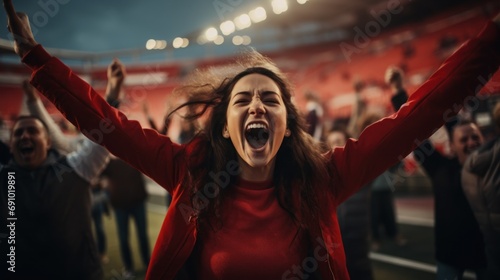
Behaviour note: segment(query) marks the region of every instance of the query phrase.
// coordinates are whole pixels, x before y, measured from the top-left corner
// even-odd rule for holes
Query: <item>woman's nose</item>
[[[250,105],[250,109],[249,110],[251,114],[263,114],[265,113],[265,109],[263,104],[259,97],[254,97]]]

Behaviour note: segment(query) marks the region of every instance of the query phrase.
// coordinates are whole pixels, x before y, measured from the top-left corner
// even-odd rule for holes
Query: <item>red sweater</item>
[[[288,270],[292,270],[296,266],[300,266],[302,262],[307,256],[307,242],[304,238],[304,234],[295,226],[289,214],[279,206],[271,182],[255,183],[241,180],[229,189],[225,198],[222,212],[222,228],[215,230],[207,229],[199,235],[199,249],[195,255],[195,267],[200,268],[197,272],[197,279],[206,280],[282,279],[283,274]]]
[[[302,267],[286,275],[285,279],[299,278],[307,270],[320,273],[322,279],[349,279],[335,208],[354,192],[415,149],[417,145],[427,138],[449,118],[456,114],[466,100],[470,100],[483,85],[481,81],[489,78],[497,70],[500,63],[500,44],[498,27],[490,22],[478,36],[465,44],[456,52],[414,93],[398,112],[373,124],[365,129],[358,140],[350,139],[345,146],[325,154],[332,171],[332,177],[319,188],[318,205],[322,213],[316,228],[311,228],[308,233],[312,257],[307,259],[311,264],[316,261],[317,266]],[[200,156],[191,154],[197,146],[203,144],[201,139],[196,139],[184,148],[173,143],[169,138],[149,129],[143,129],[138,122],[129,120],[117,110],[111,107],[88,85],[57,59],[47,54],[41,46],[37,46],[22,59],[33,71],[32,84],[59,108],[65,117],[85,134],[90,136],[109,150],[154,180],[172,194],[173,200],[158,237],[147,273],[147,279],[173,279],[179,272],[191,254],[198,238],[189,192],[181,187],[181,181],[187,170],[185,159]]]

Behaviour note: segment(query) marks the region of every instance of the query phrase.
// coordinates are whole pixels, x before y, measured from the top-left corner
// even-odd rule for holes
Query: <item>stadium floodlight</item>
[[[186,48],[189,44],[189,39],[185,38],[183,38],[183,42],[181,46],[181,48]]]
[[[296,1],[300,4],[304,4],[308,2],[308,0],[298,0]]]
[[[232,34],[235,30],[235,25],[232,21],[228,20],[220,24],[220,28],[222,32],[222,34],[227,36],[228,35]]]
[[[240,30],[247,28],[251,26],[251,20],[248,14],[243,14],[235,18],[234,22],[237,29]]]
[[[207,43],[208,41],[204,33],[200,35],[199,35],[197,39],[198,40],[196,40],[199,45],[203,45]]]
[[[211,27],[205,31],[205,36],[208,41],[212,41],[215,40],[218,34],[217,28]]]
[[[251,38],[249,36],[245,35],[243,36],[242,37],[242,44],[245,45],[250,45],[251,43]]]
[[[221,45],[224,41],[224,37],[220,35],[219,34],[215,40],[214,39],[214,44],[219,45]]]
[[[177,49],[177,48],[181,48],[183,43],[183,38],[179,37],[177,37],[173,40],[172,45],[173,47]]]
[[[146,42],[146,46],[145,46],[147,50],[160,49],[165,49],[167,46],[167,41],[165,40],[160,40],[150,39]]]
[[[157,49],[165,49],[167,45],[167,44],[166,40],[156,40],[156,43],[154,48]]]
[[[257,7],[249,12],[249,15],[251,19],[254,23],[257,23],[263,21],[267,18],[266,10],[262,7]]]
[[[153,39],[149,39],[146,43],[146,46],[145,46],[147,50],[151,50],[155,48],[156,42],[157,41]]]
[[[243,38],[241,36],[237,35],[238,36],[234,36],[232,40],[233,44],[237,46],[241,45],[242,43],[243,45]]]
[[[287,0],[274,0],[270,3],[272,4],[273,12],[276,14],[280,14],[288,10],[288,7]]]

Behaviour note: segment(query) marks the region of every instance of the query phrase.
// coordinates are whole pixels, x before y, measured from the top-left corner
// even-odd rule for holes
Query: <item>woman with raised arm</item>
[[[497,70],[500,62],[499,17],[448,59],[440,69],[410,97],[408,101],[398,112],[367,127],[357,140],[350,139],[344,147],[338,147],[324,154],[305,131],[304,121],[291,101],[292,94],[288,81],[270,61],[255,53],[239,63],[232,73],[216,79],[208,72],[181,89],[190,93],[189,104],[197,108],[190,117],[206,117],[204,132],[185,145],[175,145],[169,138],[149,129],[145,129],[109,105],[87,84],[56,58],[49,55],[34,39],[26,16],[16,13],[10,0],[4,0],[11,31],[14,35],[16,52],[33,71],[31,83],[60,109],[67,119],[85,133],[98,136],[106,148],[150,177],[172,194],[173,200],[157,240],[147,274],[148,279],[349,279],[335,208],[365,184],[412,151],[420,141],[427,138],[449,118],[453,116],[466,99],[474,96],[482,81]]]

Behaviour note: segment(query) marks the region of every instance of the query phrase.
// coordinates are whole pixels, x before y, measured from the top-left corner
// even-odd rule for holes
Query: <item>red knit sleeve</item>
[[[23,62],[29,66],[33,71],[31,83],[57,107],[62,114],[84,134],[95,142],[106,147],[110,152],[133,166],[165,188],[170,192],[179,182],[186,167],[186,162],[181,154],[187,151],[181,146],[174,143],[167,137],[151,129],[143,129],[138,121],[128,120],[126,116],[118,110],[110,106],[93,88],[80,78],[58,59],[49,55],[39,44],[23,58]]]

